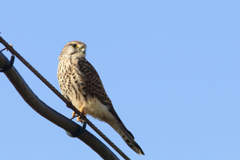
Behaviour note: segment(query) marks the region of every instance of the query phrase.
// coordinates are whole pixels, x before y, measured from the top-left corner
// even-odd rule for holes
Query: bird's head
[[[77,41],[72,41],[68,43],[64,46],[64,47],[58,59],[62,59],[61,58],[66,56],[67,57],[72,56],[80,58],[85,58],[86,47],[87,47],[83,42]]]

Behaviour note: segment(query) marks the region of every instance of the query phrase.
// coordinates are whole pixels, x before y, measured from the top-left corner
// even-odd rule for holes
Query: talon
[[[74,112],[73,110],[72,117],[73,118],[77,117],[76,116],[75,110]]]
[[[85,120],[80,117],[82,116],[78,116],[77,119],[78,123],[80,120],[80,123],[83,123],[84,121]]]
[[[79,115],[77,118],[78,123],[80,120],[81,122],[81,117]]]
[[[81,114],[81,115],[76,119],[82,123],[85,121],[81,118],[83,118],[87,115],[84,111],[84,106],[82,106],[79,110]]]
[[[73,111],[71,120],[75,118],[76,117],[78,116],[76,114],[75,111]]]
[[[82,115],[77,115],[75,111],[73,111],[72,116],[71,120],[72,118],[73,120],[76,116],[77,118],[78,123],[80,121],[82,124],[84,122],[83,118],[87,115],[84,111],[84,106],[82,106],[82,108],[81,106],[79,110],[81,114]]]

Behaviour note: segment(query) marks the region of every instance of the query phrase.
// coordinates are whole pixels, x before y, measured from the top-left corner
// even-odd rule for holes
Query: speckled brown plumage
[[[112,103],[107,94],[104,88],[100,78],[97,72],[93,66],[85,59],[85,55],[86,45],[79,41],[72,41],[65,45],[59,57],[58,75],[58,79],[61,91],[64,96],[78,109],[85,115],[89,114],[94,117],[109,124],[123,139],[127,144],[132,149],[139,154],[144,154],[142,150],[139,145],[135,141],[133,135],[127,129],[117,114],[113,107]]]
[[[111,101],[107,95],[102,83],[98,74],[94,67],[85,59],[79,59],[78,62],[79,69],[84,76],[82,76],[82,78],[85,83],[83,90],[87,93],[93,96],[98,98],[102,103],[107,104],[111,104]],[[80,73],[79,76],[81,76]]]

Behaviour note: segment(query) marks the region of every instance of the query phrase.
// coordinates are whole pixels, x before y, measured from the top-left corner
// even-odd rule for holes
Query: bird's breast
[[[63,95],[71,101],[78,100],[78,101],[82,101],[84,99],[84,95],[86,98],[86,94],[83,89],[84,83],[82,78],[83,76],[81,72],[79,71],[75,61],[69,58],[67,59],[67,58],[59,61],[58,72],[58,79],[61,91]]]

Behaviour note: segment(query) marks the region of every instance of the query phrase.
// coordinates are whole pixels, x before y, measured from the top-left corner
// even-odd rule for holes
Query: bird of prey
[[[59,57],[59,62],[57,74],[60,87],[62,93],[82,114],[86,116],[88,114],[95,118],[96,118],[107,123],[119,134],[129,147],[135,151],[136,153],[144,155],[144,153],[138,144],[135,142],[134,137],[131,132],[127,130],[127,129],[117,114],[115,110],[111,101],[106,93],[100,78],[97,72],[93,66],[86,60],[85,56],[86,50],[86,46],[83,42],[77,41],[71,41],[65,45]],[[76,118],[79,122],[80,117]],[[73,117],[75,114],[73,111]]]

